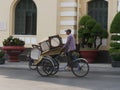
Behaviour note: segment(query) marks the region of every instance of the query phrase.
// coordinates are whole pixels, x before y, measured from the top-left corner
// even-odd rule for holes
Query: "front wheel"
[[[72,71],[75,76],[79,77],[83,77],[87,75],[89,71],[89,66],[87,61],[85,61],[87,60],[83,58],[79,58],[73,61]]]

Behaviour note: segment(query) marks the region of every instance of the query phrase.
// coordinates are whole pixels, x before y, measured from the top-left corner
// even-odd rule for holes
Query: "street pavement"
[[[114,68],[109,64],[89,64],[90,66],[90,70],[87,76],[80,78],[76,77],[71,73],[73,72],[58,72],[55,76],[47,77],[42,77],[34,70],[29,70],[28,66],[28,62],[22,61],[20,62],[6,62],[5,64],[1,65],[0,66],[0,90],[63,90],[61,89],[66,90],[120,90],[120,68]],[[61,67],[62,67],[67,64],[63,63],[62,62]]]

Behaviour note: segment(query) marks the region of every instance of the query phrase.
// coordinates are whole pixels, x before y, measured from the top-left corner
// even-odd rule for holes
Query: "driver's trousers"
[[[72,65],[72,63],[73,59],[71,58],[73,58],[72,55],[72,54],[75,50],[71,51],[70,51],[66,53],[67,55],[67,66],[71,67]]]

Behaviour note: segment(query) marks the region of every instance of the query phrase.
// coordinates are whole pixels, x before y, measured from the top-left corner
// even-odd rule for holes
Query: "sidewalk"
[[[94,71],[92,72],[96,71],[100,71],[113,72],[118,72],[119,71],[120,73],[120,68],[114,68],[110,65],[112,64],[89,64],[90,68],[90,71]],[[10,68],[13,69],[11,68],[16,69],[29,69],[28,64],[28,62],[27,61],[13,62],[7,62],[6,60],[5,64],[1,65],[0,64],[0,68]],[[61,62],[60,67],[64,67],[66,64],[67,63],[62,63]]]
[[[0,68],[8,68],[21,69],[29,69],[28,64],[28,62],[26,61],[14,62],[10,62],[6,61],[5,64],[0,65]]]

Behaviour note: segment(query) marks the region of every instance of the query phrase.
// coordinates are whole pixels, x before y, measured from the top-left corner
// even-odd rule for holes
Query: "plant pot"
[[[5,58],[0,58],[0,65],[3,64],[5,64]]]
[[[112,63],[112,67],[120,67],[120,61],[116,61],[112,60],[111,65]]]
[[[8,55],[8,61],[11,62],[19,62],[18,57],[25,49],[23,46],[5,46],[1,48],[5,51],[6,51],[6,52]]]
[[[93,63],[95,60],[97,56],[97,50],[80,50],[80,55],[88,61],[88,63]]]

